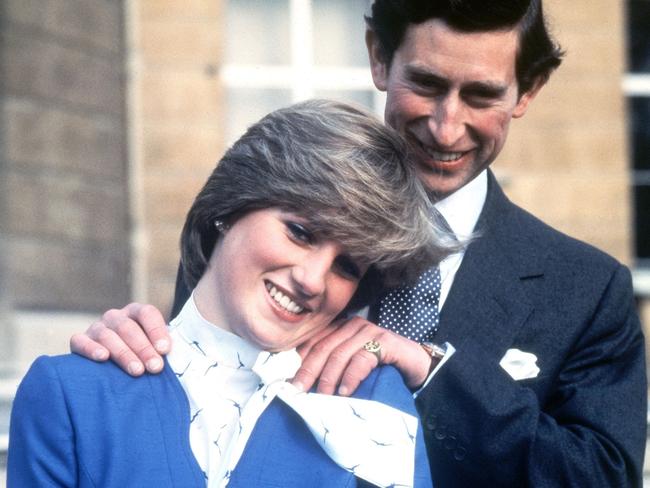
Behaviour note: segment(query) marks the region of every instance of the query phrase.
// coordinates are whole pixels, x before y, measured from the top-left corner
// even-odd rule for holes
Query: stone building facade
[[[0,55],[1,71],[0,100],[1,106],[0,183],[2,187],[1,284],[0,299],[7,318],[0,327],[2,358],[12,357],[15,335],[11,325],[15,311],[29,310],[78,311],[92,312],[127,301],[131,295],[129,285],[131,261],[126,107],[125,92],[125,47],[123,34],[124,12],[121,2],[96,0],[72,1],[40,0],[7,0],[0,3]]]

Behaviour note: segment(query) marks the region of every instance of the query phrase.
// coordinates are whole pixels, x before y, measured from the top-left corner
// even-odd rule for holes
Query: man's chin
[[[424,172],[420,171],[419,174],[420,179],[424,185],[432,201],[438,201],[450,195],[463,186],[466,182],[462,176],[457,174],[445,174],[429,172]]]

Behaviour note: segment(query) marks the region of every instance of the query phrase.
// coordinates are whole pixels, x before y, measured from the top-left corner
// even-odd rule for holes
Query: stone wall
[[[131,90],[129,117],[133,144],[138,148],[132,154],[131,161],[138,184],[134,231],[137,239],[135,262],[141,280],[135,291],[135,299],[158,305],[165,313],[170,308],[179,256],[179,236],[185,216],[191,204],[222,152],[222,97],[219,73],[223,24],[222,2],[217,0],[127,0]]]
[[[0,178],[2,182],[3,298],[9,309],[36,310],[100,311],[108,307],[125,303],[130,296],[130,252],[128,175],[124,85],[123,3],[117,0],[3,0],[0,4],[0,69],[2,73],[0,91],[2,142],[0,146]]]
[[[566,59],[531,106],[523,119],[513,120],[509,140],[494,168],[505,182],[507,192],[515,201],[558,229],[593,244],[629,264],[631,253],[631,232],[629,166],[626,136],[626,117],[622,81],[625,65],[624,38],[624,2],[605,0],[575,0],[570,3],[560,0],[546,0],[544,4],[551,23],[550,28],[566,51]]]

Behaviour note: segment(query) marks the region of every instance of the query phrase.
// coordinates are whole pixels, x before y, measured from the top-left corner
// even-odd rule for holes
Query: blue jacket
[[[205,487],[205,478],[193,456],[189,441],[190,406],[180,384],[168,366],[160,375],[132,378],[110,363],[94,363],[74,355],[37,358],[21,384],[14,402],[11,420],[7,479],[9,488],[41,486],[115,487]],[[280,400],[274,400],[259,419],[243,454],[231,477],[229,487],[329,487],[368,486],[337,465],[325,454],[301,419]],[[391,367],[378,368],[362,385],[354,397],[377,400],[416,416],[413,400],[397,371]],[[428,467],[421,429],[416,440],[416,487],[431,487]]]

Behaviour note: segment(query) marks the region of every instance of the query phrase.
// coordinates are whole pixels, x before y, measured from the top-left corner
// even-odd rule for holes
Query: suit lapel
[[[543,274],[542,268],[543,256],[530,251],[530,247],[519,241],[518,220],[514,214],[516,207],[506,198],[490,171],[488,182],[488,193],[485,205],[477,226],[478,237],[469,245],[441,313],[440,327],[436,338],[437,342],[449,341],[458,349],[467,341],[479,335],[484,346],[500,357],[510,345],[518,330],[534,309],[525,293],[521,280],[541,278]]]

